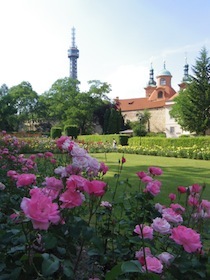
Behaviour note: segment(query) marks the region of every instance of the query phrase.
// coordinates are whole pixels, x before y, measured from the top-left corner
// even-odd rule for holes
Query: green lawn
[[[142,171],[147,171],[148,167],[153,166],[160,167],[163,171],[163,175],[162,175],[156,179],[160,180],[162,183],[161,193],[158,197],[158,201],[163,203],[167,200],[168,194],[172,192],[177,193],[177,186],[181,185],[186,187],[196,183],[201,185],[206,184],[206,189],[203,197],[210,200],[210,161],[175,158],[149,156],[129,154],[125,154],[126,162],[123,167],[122,173],[121,174],[120,181],[124,181],[128,179],[128,182],[131,183],[133,189],[136,190],[138,187],[139,180],[135,172]],[[96,154],[91,155],[109,166],[109,170],[105,177],[105,181],[107,181],[110,186],[114,188],[116,181],[114,175],[117,171],[119,166],[118,162],[122,155],[118,153]],[[126,186],[122,184],[118,191]]]

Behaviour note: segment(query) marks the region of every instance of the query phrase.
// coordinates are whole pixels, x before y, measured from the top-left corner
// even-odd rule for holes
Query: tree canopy
[[[210,128],[210,59],[207,52],[206,48],[201,48],[200,55],[197,59],[194,66],[192,68],[193,75],[190,76],[189,83],[185,89],[179,92],[178,96],[174,99],[175,103],[172,108],[170,114],[180,125],[183,129],[187,131],[194,132],[198,135],[205,135],[208,128]]]

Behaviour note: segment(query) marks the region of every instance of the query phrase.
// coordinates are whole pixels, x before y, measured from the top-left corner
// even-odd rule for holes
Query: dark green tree
[[[0,130],[4,130],[9,131],[9,132],[14,131],[16,122],[16,115],[17,111],[14,106],[14,100],[13,100],[11,95],[8,94],[9,90],[9,88],[4,84],[3,84],[0,89]]]
[[[23,81],[20,85],[14,86],[8,90],[4,85],[1,91],[1,109],[0,111],[2,126],[4,126],[6,130],[12,131],[16,131],[24,127],[26,122],[29,124],[34,120],[36,112],[36,106],[38,97],[37,93],[33,90],[31,85],[27,82]]]
[[[175,103],[172,108],[170,114],[180,125],[183,129],[192,132],[194,132],[198,135],[205,135],[208,128],[210,128],[210,59],[208,55],[206,48],[201,48],[200,55],[197,59],[194,66],[192,68],[193,74],[190,78],[190,82],[188,86],[184,90],[180,91],[179,95],[174,99]]]

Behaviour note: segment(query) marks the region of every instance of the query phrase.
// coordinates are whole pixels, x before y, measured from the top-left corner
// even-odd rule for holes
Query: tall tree
[[[170,114],[180,125],[183,129],[192,132],[194,132],[198,135],[206,135],[206,130],[210,128],[210,58],[208,57],[208,53],[205,47],[200,51],[200,57],[197,58],[195,64],[192,68],[193,74],[190,78],[190,82],[188,86],[184,90],[180,91],[179,95],[174,99],[175,103],[171,109]]]
[[[17,119],[16,116],[17,111],[14,106],[14,101],[11,95],[9,95],[9,88],[4,84],[3,84],[0,89],[0,130],[13,131],[14,131]]]

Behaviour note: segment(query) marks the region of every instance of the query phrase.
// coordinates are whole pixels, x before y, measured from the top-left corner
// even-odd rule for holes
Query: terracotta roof
[[[124,112],[127,111],[134,111],[147,109],[158,108],[162,107],[165,105],[165,101],[166,100],[162,99],[158,101],[151,101],[147,99],[149,98],[133,98],[129,99],[116,99],[116,104],[119,109]]]
[[[176,93],[174,89],[168,86],[160,86],[162,87],[158,87],[152,92],[150,98],[149,96],[149,100],[154,101],[158,100],[158,92],[163,91],[164,97],[166,100],[170,98]]]

